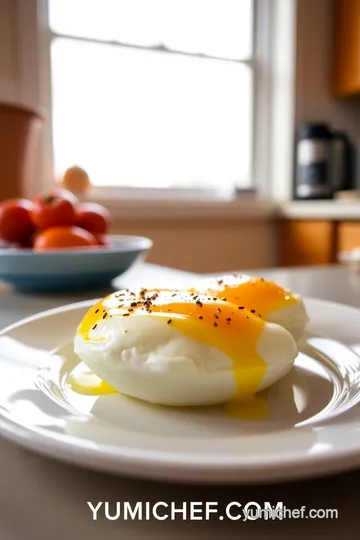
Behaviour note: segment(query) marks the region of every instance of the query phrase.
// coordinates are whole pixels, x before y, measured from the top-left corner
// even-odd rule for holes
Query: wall
[[[331,82],[332,36],[333,21],[332,16],[332,0],[298,0],[297,35],[296,114],[298,122],[322,120],[329,122],[334,128],[345,130],[353,137],[360,137],[360,99],[349,101],[339,101],[332,98],[330,92]]]
[[[17,52],[16,41],[17,37],[16,26],[16,0],[0,0],[0,100],[7,100],[16,101],[19,95],[17,65]]]
[[[113,232],[120,234],[132,234],[149,237],[155,242],[148,259],[151,262],[161,264],[184,270],[203,273],[234,271],[239,270],[272,266],[274,262],[274,249],[275,225],[270,219],[258,221],[241,221],[229,219],[223,220],[211,220],[206,218],[201,220],[187,220],[157,221],[151,220],[137,221],[131,220],[116,224],[113,228]]]

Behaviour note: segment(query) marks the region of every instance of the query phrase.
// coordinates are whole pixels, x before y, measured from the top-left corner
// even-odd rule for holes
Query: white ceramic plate
[[[72,352],[71,341],[77,324],[92,302],[76,304],[45,312],[22,321],[0,333],[0,433],[15,442],[43,454],[91,468],[137,476],[185,482],[214,483],[237,483],[282,480],[323,474],[347,469],[360,465],[360,359],[356,352],[360,347],[360,310],[345,306],[307,298],[306,304],[311,320],[308,337],[301,347],[301,352],[291,373],[267,391],[265,395],[270,410],[269,417],[260,421],[244,421],[229,417],[219,408],[178,409],[157,407],[116,394],[98,397],[83,396],[73,393],[66,384],[66,376],[78,361]]]

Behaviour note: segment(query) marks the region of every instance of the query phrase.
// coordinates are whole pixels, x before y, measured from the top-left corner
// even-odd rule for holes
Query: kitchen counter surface
[[[307,537],[334,540],[357,537],[360,526],[360,470],[325,478],[276,485],[256,486],[208,487],[166,484],[111,476],[78,468],[48,459],[21,448],[5,440],[0,440],[0,540],[99,540],[132,539],[137,540],[160,539],[248,539],[264,540],[269,538],[302,539]],[[86,501],[95,504],[99,501],[123,502],[152,501],[218,501],[221,505],[233,500],[244,504],[249,501],[276,503],[282,501],[287,508],[329,508],[339,510],[339,519],[299,519],[243,521],[218,520],[204,521],[138,521],[124,520],[110,521],[102,518],[94,522]],[[305,295],[341,302],[360,307],[360,277],[352,274],[343,266],[255,271]],[[40,296],[18,294],[0,283],[0,326],[2,327],[39,311],[72,302],[106,294],[104,290],[84,294]],[[193,275],[150,265],[144,265],[118,279],[117,287],[139,285],[152,286],[169,284],[182,286],[192,281]]]
[[[279,217],[291,219],[323,220],[346,221],[360,221],[360,201],[319,200],[312,201],[293,201],[280,204],[278,208],[278,213]]]

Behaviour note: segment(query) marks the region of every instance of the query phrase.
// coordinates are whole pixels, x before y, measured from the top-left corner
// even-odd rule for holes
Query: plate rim
[[[22,425],[0,414],[0,435],[28,449],[51,458],[84,467],[113,473],[151,479],[208,484],[214,483],[235,484],[290,480],[316,476],[348,470],[360,464],[360,444],[354,448],[337,449],[323,453],[309,455],[303,450],[276,455],[272,454],[241,456],[241,461],[234,460],[234,454],[223,455],[169,452],[159,450],[135,449],[125,445],[121,446],[101,444],[100,448],[94,448],[90,440],[76,439],[76,444],[71,443],[72,436],[52,433]],[[37,320],[65,312],[90,307],[99,299],[91,299],[45,310],[20,320],[0,330],[0,336],[5,336],[10,332]],[[334,306],[356,312],[360,317],[360,308],[340,303],[304,296],[304,304],[313,302],[325,309]],[[306,426],[297,429],[307,430]]]

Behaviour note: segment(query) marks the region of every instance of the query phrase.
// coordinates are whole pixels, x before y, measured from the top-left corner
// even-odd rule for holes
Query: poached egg
[[[301,296],[274,283],[258,277],[246,275],[235,274],[214,278],[208,278],[200,280],[189,292],[200,294],[223,299],[245,308],[267,321],[281,325],[289,331],[297,342],[304,332],[307,323],[309,319],[303,302]]]
[[[148,291],[143,289],[137,293],[122,290],[106,297],[89,310],[78,327],[74,342],[74,351],[86,366],[103,381],[123,394],[155,404],[177,406],[213,405],[236,400],[245,400],[274,383],[291,370],[298,351],[294,339],[284,327],[266,321],[247,309],[219,297],[184,291]]]

